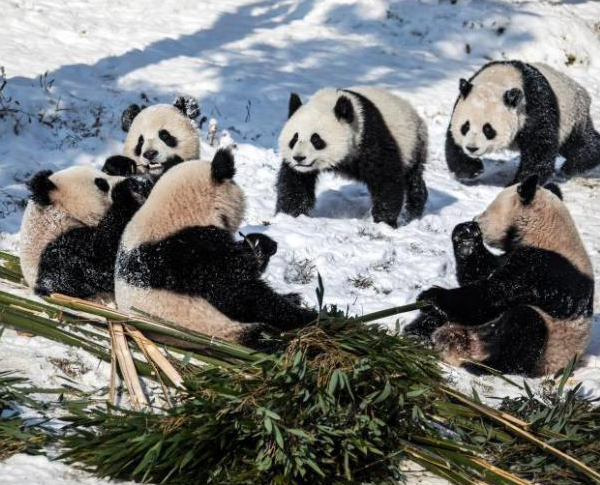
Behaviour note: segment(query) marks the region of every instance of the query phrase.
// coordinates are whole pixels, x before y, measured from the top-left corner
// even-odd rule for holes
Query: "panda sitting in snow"
[[[298,295],[278,295],[261,277],[269,258],[276,250],[275,242],[266,236],[258,234],[248,235],[246,241],[236,241],[233,236],[238,230],[245,212],[245,198],[242,190],[233,180],[235,170],[233,157],[229,151],[219,149],[211,162],[198,160],[184,162],[174,167],[158,180],[146,202],[133,218],[124,231],[116,263],[115,297],[118,307],[126,311],[134,307],[180,325],[185,328],[252,345],[261,327],[253,324],[265,324],[282,330],[300,327],[316,320],[317,312],[299,307]]]
[[[279,143],[280,153],[283,159],[278,177],[276,211],[296,216],[309,213],[315,202],[315,188],[320,171],[331,171],[365,183],[373,200],[372,214],[375,222],[384,222],[396,228],[402,207],[406,203],[407,220],[421,216],[427,199],[427,189],[422,175],[427,155],[427,126],[409,103],[382,89],[371,87],[356,87],[348,89],[321,89],[303,106],[297,94],[290,95],[289,116],[280,136]]]
[[[27,283],[37,294],[46,295],[56,292],[82,298],[104,298],[113,294],[115,260],[121,236],[128,222],[145,200],[151,188],[151,183],[146,180],[109,176],[91,167],[75,166],[54,173],[48,170],[41,171],[34,175],[27,185],[32,194],[22,219],[20,246],[20,259],[24,277]]]
[[[109,157],[106,161],[102,170],[107,174],[125,176],[137,174],[146,174],[153,181],[173,166],[183,161],[200,158],[200,147],[198,129],[195,120],[200,114],[200,109],[196,101],[192,98],[180,96],[175,101],[173,105],[161,104],[144,107],[133,104],[126,108],[122,115],[121,121],[122,128],[127,134],[124,146],[124,154]],[[199,123],[200,128],[206,119],[204,116]]]
[[[537,186],[538,176],[530,176],[520,184],[505,188],[486,210],[471,222],[459,224],[452,235],[460,288],[450,289],[434,287],[423,292],[419,299],[431,303],[432,307],[423,310],[418,318],[405,329],[406,333],[430,337],[444,359],[454,365],[464,364],[470,371],[483,372],[481,367],[464,361],[478,362],[504,373],[517,373],[533,376],[552,374],[566,365],[569,360],[585,351],[590,335],[593,306],[594,284],[591,262],[557,186],[552,183],[543,188]],[[485,248],[484,243],[504,251],[502,256],[493,255]]]
[[[542,184],[553,174],[555,157],[560,154],[567,160],[561,170],[569,176],[592,168],[600,163],[600,135],[594,128],[590,115],[590,97],[585,89],[569,77],[544,64],[528,64],[518,61],[489,62],[469,80],[461,79],[459,96],[454,107],[446,138],[446,158],[449,169],[461,179],[472,179],[483,171],[481,156],[506,149],[519,151],[521,156],[520,166],[512,183],[523,181],[530,175],[537,174]]]

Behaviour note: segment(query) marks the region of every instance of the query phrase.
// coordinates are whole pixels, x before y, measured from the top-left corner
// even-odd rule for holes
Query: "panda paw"
[[[466,257],[470,256],[479,248],[483,245],[483,239],[480,227],[475,221],[469,221],[457,225],[452,232],[452,238],[455,254],[461,257]]]
[[[484,164],[480,159],[476,158],[477,159],[467,159],[469,160],[468,164],[464,164],[454,172],[457,179],[463,182],[468,182],[474,180],[484,172]]]
[[[144,178],[130,177],[116,184],[112,192],[113,203],[125,206],[139,207],[145,202],[152,188],[153,184],[148,180]]]
[[[449,290],[444,288],[434,286],[420,293],[416,300],[419,302],[426,302],[445,314],[447,314],[449,309],[455,304]]]
[[[136,170],[136,165],[135,161],[126,156],[118,155],[107,158],[102,168],[102,172],[103,172],[109,175],[118,176],[130,176],[135,174]]]

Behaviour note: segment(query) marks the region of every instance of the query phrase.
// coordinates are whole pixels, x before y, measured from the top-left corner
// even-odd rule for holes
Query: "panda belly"
[[[126,312],[132,312],[134,308],[174,323],[188,330],[199,332],[212,336],[232,341],[237,341],[243,331],[248,329],[248,325],[230,319],[201,297],[180,294],[167,290],[144,287],[138,287],[130,284],[117,277],[115,284],[116,304],[119,309]]]
[[[533,309],[538,312],[546,326],[547,332],[547,338],[542,355],[539,362],[538,375],[547,375],[554,374],[562,368],[576,355],[582,356],[589,343],[591,332],[591,316],[582,316],[571,319],[562,319],[553,317],[539,308],[531,306]]]

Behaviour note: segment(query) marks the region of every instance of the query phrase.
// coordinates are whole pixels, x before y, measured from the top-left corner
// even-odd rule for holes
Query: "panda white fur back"
[[[117,306],[126,311],[134,307],[168,320],[187,328],[230,340],[243,341],[257,326],[248,324],[261,323],[282,328],[300,326],[316,319],[316,313],[299,307],[289,299],[274,292],[260,277],[263,267],[252,247],[244,241],[235,241],[233,234],[237,232],[244,214],[245,200],[242,190],[232,179],[235,171],[232,154],[219,149],[212,162],[196,160],[182,163],[174,167],[158,180],[143,208],[135,215],[124,231],[117,259],[115,289]]]
[[[315,186],[320,171],[332,171],[367,184],[373,200],[373,217],[376,222],[383,221],[395,227],[405,198],[408,218],[420,217],[427,198],[427,192],[422,176],[423,168],[427,155],[427,127],[411,105],[406,101],[381,88],[359,86],[346,89],[325,88],[315,93],[307,103],[302,105],[298,96],[293,93],[290,99],[289,118],[282,130],[279,140],[279,150],[283,160],[277,186],[278,190],[277,211],[296,216],[309,213],[315,202]]]
[[[200,158],[200,144],[198,128],[194,119],[200,115],[200,109],[196,102],[188,98],[181,97],[176,99],[174,105],[158,104],[142,108],[135,104],[129,106],[122,114],[122,127],[127,134],[122,155],[113,156],[106,160],[103,171],[112,175],[118,175],[149,174],[154,181],[168,169],[182,161]]]
[[[109,176],[93,168],[77,166],[54,173],[50,171],[40,171],[27,183],[32,195],[24,214],[21,227],[20,250],[21,265],[26,283],[38,294],[57,292],[84,298],[104,297],[113,293],[114,263],[121,234],[133,214],[143,202],[149,189],[148,183]]]
[[[459,96],[455,105],[447,133],[446,148],[446,157],[449,168],[460,178],[473,178],[484,169],[480,157],[505,149],[518,150],[521,155],[521,163],[513,183],[523,180],[530,175],[537,174],[543,183],[553,172],[555,157],[560,154],[567,158],[563,170],[566,174],[578,173],[592,168],[600,162],[600,134],[594,129],[590,114],[591,99],[585,88],[563,73],[545,64],[528,64],[517,61],[488,63],[469,80],[461,79]]]
[[[474,372],[483,372],[481,368],[464,363],[464,359],[483,363],[504,373],[519,373],[535,376],[552,374],[562,368],[576,355],[582,355],[589,342],[593,309],[594,282],[591,261],[557,186],[550,184],[545,188],[537,188],[537,176],[532,176],[520,184],[505,188],[486,210],[471,222],[459,224],[453,232],[453,239],[459,289],[432,288],[422,293],[420,299],[430,302],[434,307],[424,311],[408,328],[407,332],[430,336],[445,361],[457,365],[464,365]],[[502,256],[492,255],[483,243],[505,251]]]

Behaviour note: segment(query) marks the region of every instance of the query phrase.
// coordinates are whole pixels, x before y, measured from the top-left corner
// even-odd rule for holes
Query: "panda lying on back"
[[[245,201],[241,188],[232,180],[235,171],[233,157],[228,151],[218,150],[212,162],[193,160],[175,166],[159,179],[146,202],[133,218],[125,230],[117,258],[115,290],[117,305],[126,311],[133,307],[166,319],[187,328],[223,338],[255,345],[250,339],[256,334],[254,323],[262,323],[281,329],[289,329],[306,325],[316,319],[318,313],[297,306],[297,298],[276,294],[260,276],[269,257],[275,250],[274,242],[265,236],[249,235],[252,245],[244,241],[235,241],[233,235],[238,229],[244,215]],[[257,254],[253,248],[255,241],[261,249]]]
[[[520,165],[513,183],[525,180],[530,175],[537,174],[542,184],[553,174],[555,157],[559,154],[565,157],[566,161],[562,169],[568,176],[591,169],[600,163],[600,135],[594,128],[590,115],[590,96],[584,88],[566,75],[544,64],[528,64],[518,61],[489,62],[469,80],[461,79],[459,96],[454,107],[446,139],[446,158],[449,169],[460,178],[467,179],[475,177],[484,170],[480,156],[506,149],[519,150],[521,157]]]
[[[399,214],[405,201],[408,220],[422,215],[427,198],[427,190],[422,176],[427,154],[427,130],[426,125],[409,103],[382,89],[371,87],[356,87],[348,89],[321,89],[303,106],[297,94],[291,94],[289,106],[289,118],[280,135],[279,146],[282,161],[277,184],[277,200],[276,211],[296,216],[309,213],[315,202],[315,188],[319,173],[323,171],[332,171],[365,183],[371,195],[373,204],[372,213],[375,222],[384,222],[393,227],[397,227]]]
[[[94,298],[112,295],[114,287],[114,265],[120,238],[126,225],[145,199],[151,188],[149,181],[110,176],[90,167],[76,166],[54,173],[50,171],[40,171],[27,183],[32,195],[24,214],[21,227],[20,254],[21,265],[26,282],[38,294],[45,295],[56,292],[82,298]]]
[[[122,113],[122,130],[128,133],[125,142],[123,155],[112,156],[107,159],[102,170],[111,175],[126,176],[136,174],[147,174],[154,181],[167,170],[173,166],[183,161],[199,158],[200,150],[198,129],[194,121],[200,114],[200,109],[196,101],[187,97],[178,97],[173,105],[159,104],[142,108],[136,104],[131,105]],[[199,121],[201,125],[206,118]]]
[[[570,214],[562,201],[558,187],[552,184],[538,189],[536,176],[531,176],[521,183],[504,189],[490,206],[472,222],[460,224],[454,229],[453,238],[459,288],[449,289],[434,287],[422,293],[420,299],[431,303],[434,307],[424,310],[418,318],[406,328],[406,332],[431,337],[435,346],[447,362],[458,365],[465,359],[482,363],[504,373],[518,373],[535,376],[554,373],[566,365],[571,358],[585,351],[590,335],[593,306],[594,283],[591,263]],[[503,256],[495,256],[485,248],[483,242],[506,252]],[[466,364],[469,370],[482,372],[479,366]]]

